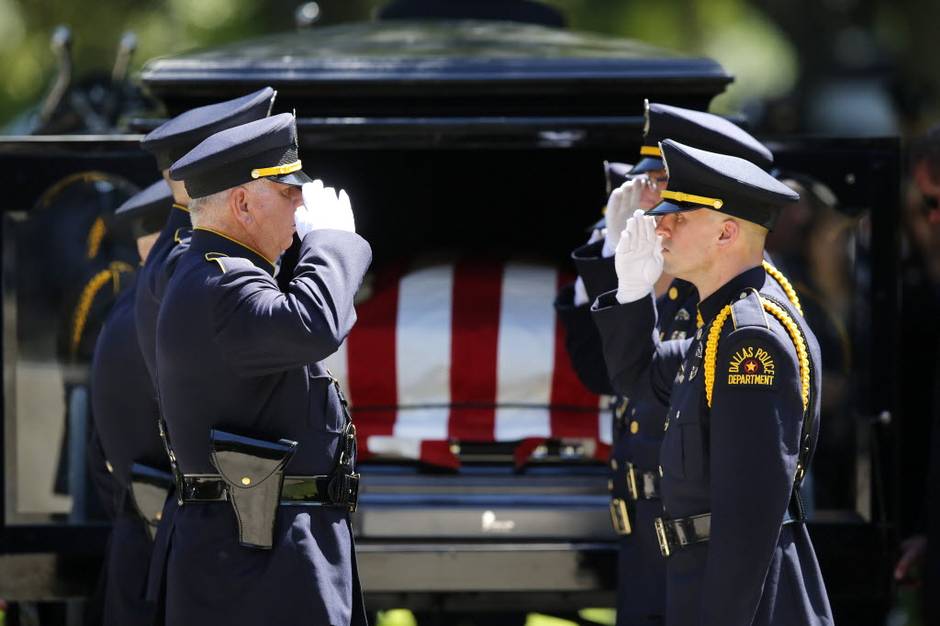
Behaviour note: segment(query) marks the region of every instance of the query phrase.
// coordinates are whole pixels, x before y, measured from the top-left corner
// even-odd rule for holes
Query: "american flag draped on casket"
[[[564,329],[552,306],[559,288],[574,279],[554,267],[529,262],[462,260],[456,262],[395,264],[372,276],[357,307],[358,321],[339,351],[327,359],[327,367],[339,379],[350,404],[359,439],[360,458],[387,457],[408,458],[443,466],[457,466],[454,442],[537,442],[552,438],[587,440],[594,456],[605,460],[611,440],[608,399],[591,393],[580,382],[572,369],[565,347]]]

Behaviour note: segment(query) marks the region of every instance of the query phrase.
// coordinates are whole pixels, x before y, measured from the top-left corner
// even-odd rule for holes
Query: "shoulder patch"
[[[741,344],[729,358],[726,371],[728,385],[738,386],[773,387],[776,373],[774,357],[770,350],[755,342]]]
[[[771,328],[761,299],[757,290],[750,288],[741,293],[739,299],[732,303],[731,308],[732,319],[735,329],[751,326],[761,327],[767,329]]]

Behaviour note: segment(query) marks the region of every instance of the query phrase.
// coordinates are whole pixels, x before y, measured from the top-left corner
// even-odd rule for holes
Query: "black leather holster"
[[[210,431],[211,461],[228,487],[228,498],[236,517],[239,535],[238,540],[242,546],[266,549],[273,548],[273,534],[276,515],[280,501],[285,466],[292,457],[298,444],[294,441],[283,439],[273,442],[241,436],[214,429]]]
[[[134,509],[144,522],[151,541],[154,539],[157,527],[162,517],[163,508],[167,497],[175,483],[173,474],[139,463],[134,463],[131,467],[130,476],[129,495]]]

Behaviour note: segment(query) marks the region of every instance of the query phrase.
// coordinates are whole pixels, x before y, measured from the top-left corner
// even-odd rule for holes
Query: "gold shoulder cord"
[[[796,323],[787,312],[776,304],[760,298],[762,304],[765,310],[779,320],[787,331],[796,348],[799,365],[801,384],[801,399],[804,412],[808,408],[810,387],[809,360],[807,349]],[[725,321],[731,314],[732,309],[731,305],[727,305],[716,317],[708,333],[705,352],[704,377],[707,405],[711,409],[717,356],[718,342]]]
[[[707,337],[706,346],[704,357],[704,378],[707,404],[709,408],[712,406],[712,396],[715,378],[715,371],[717,356],[718,340],[725,322],[732,312],[732,305],[726,305],[717,315],[712,323]]]
[[[87,238],[87,245],[86,258],[93,259],[98,255],[103,239],[106,233],[106,226],[102,218],[98,217],[94,222],[89,231]]]
[[[70,349],[70,354],[73,358],[77,353],[92,304],[96,295],[110,280],[113,284],[113,289],[116,294],[120,288],[120,273],[133,271],[132,267],[125,262],[115,261],[110,264],[108,268],[101,271],[93,276],[83,289],[78,302],[73,318],[72,331]]]
[[[781,271],[764,259],[762,265],[766,273],[776,280],[785,293],[788,299],[794,306],[802,317],[803,313],[799,299],[795,290],[790,282]]]

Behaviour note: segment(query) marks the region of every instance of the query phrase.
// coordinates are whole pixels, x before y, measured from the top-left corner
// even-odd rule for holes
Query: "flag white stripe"
[[[550,414],[551,388],[554,364],[555,336],[555,314],[553,303],[556,293],[556,272],[554,268],[531,264],[511,263],[506,266],[503,274],[497,356],[497,405],[494,436],[497,441],[515,440],[527,437],[550,436]],[[543,408],[512,407],[506,404],[536,405]]]
[[[599,418],[598,437],[599,441],[612,446],[613,440],[613,411],[608,408],[611,400],[611,396],[605,395],[599,395],[599,407],[598,420]]]
[[[396,337],[396,370],[398,402],[399,406],[394,432],[395,436],[434,440],[446,439],[449,413],[452,301],[454,270],[453,265],[439,265],[417,270],[403,277],[400,282]],[[421,405],[438,405],[432,408]]]

